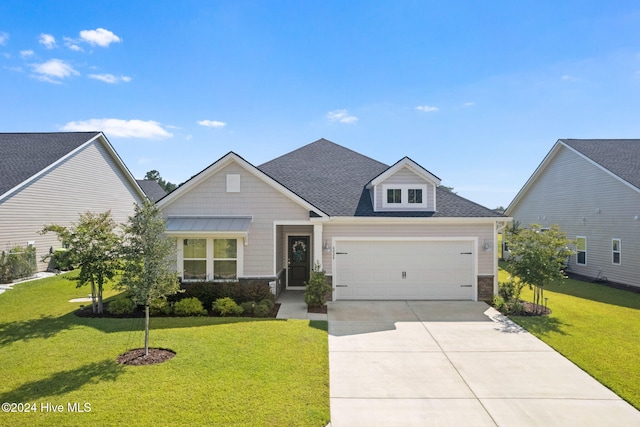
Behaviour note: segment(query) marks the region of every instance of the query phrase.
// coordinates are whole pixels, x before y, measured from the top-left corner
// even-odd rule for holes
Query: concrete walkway
[[[627,403],[547,345],[481,302],[389,301],[329,302],[329,343],[331,426],[512,426],[640,426],[640,412]]]
[[[276,302],[281,304],[276,318],[281,319],[324,320],[328,319],[327,314],[309,313],[307,311],[307,305],[304,300],[304,291],[293,291],[287,290],[280,294],[277,299]]]

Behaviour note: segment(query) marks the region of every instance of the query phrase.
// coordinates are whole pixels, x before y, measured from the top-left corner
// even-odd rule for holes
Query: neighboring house
[[[497,229],[509,218],[438,187],[440,179],[407,157],[389,166],[326,140],[322,139],[256,167],[231,151],[156,203],[167,219],[167,233],[177,240],[177,271],[184,281],[201,280],[262,280],[276,283],[278,292],[284,289],[302,289],[315,263],[325,270],[334,288],[333,299],[419,299],[490,300],[497,290]]]
[[[70,225],[78,220],[80,214],[89,211],[99,213],[110,210],[116,223],[124,223],[134,212],[134,204],[142,201],[146,197],[133,177],[102,132],[62,132],[58,133],[0,133],[0,250],[6,250],[17,245],[21,246],[34,245],[37,250],[38,271],[44,271],[48,265],[39,260],[51,250],[61,246],[54,232],[41,235],[37,233],[47,224]]]
[[[546,227],[556,223],[576,244],[576,255],[569,257],[568,272],[592,278],[640,287],[640,140],[559,139],[508,207],[505,213],[525,227],[533,223]]]
[[[157,181],[153,180],[147,180],[141,179],[143,180],[136,180],[138,184],[143,191],[146,195],[149,200],[155,202],[165,196],[167,193],[160,185]]]

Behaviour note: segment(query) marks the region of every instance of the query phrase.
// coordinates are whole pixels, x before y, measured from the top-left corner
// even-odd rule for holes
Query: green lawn
[[[545,288],[544,296],[548,298],[548,306],[553,312],[547,317],[523,317],[511,316],[512,319],[555,349],[640,410],[640,294],[619,290],[596,284],[568,279],[561,283]],[[532,292],[525,288],[522,298],[532,302]],[[501,271],[501,280],[506,277],[506,272]]]
[[[20,284],[0,296],[0,402],[35,403],[36,413],[0,413],[0,425],[20,426],[51,425],[232,425],[261,426],[325,426],[329,420],[329,385],[327,323],[292,320],[230,318],[151,318],[150,346],[173,349],[177,356],[162,364],[138,367],[115,364],[116,357],[127,350],[143,346],[143,319],[89,319],[76,317],[72,312],[80,305],[67,302],[72,298],[86,296],[88,288],[75,289],[75,283],[59,276]],[[90,404],[90,412],[68,412],[76,402],[78,409]],[[63,405],[63,413],[52,412],[57,405]]]

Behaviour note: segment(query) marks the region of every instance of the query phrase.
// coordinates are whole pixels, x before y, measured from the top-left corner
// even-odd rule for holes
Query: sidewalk
[[[304,291],[283,291],[275,302],[281,304],[276,318],[279,319],[328,320],[327,314],[315,313],[307,313],[307,305],[304,300]]]

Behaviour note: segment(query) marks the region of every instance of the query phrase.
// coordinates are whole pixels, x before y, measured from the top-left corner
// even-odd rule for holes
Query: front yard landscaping
[[[82,318],[73,313],[81,304],[67,301],[88,295],[89,288],[75,288],[75,283],[57,275],[51,278],[18,284],[0,296],[0,402],[15,402],[22,413],[0,413],[0,424],[15,426],[56,425],[231,425],[264,426],[325,426],[329,420],[329,384],[327,322],[226,317],[173,317],[151,318],[150,346],[173,350],[177,355],[163,363],[146,366],[129,366],[116,363],[116,358],[128,350],[141,347],[144,339],[143,318]],[[106,287],[105,298],[116,294]]]
[[[568,279],[560,283],[545,287],[544,294],[551,312],[550,316],[529,317],[511,316],[509,317],[548,344],[634,406],[640,410],[640,318],[640,294],[582,281]],[[525,287],[521,296],[523,300],[531,301],[533,293]],[[500,282],[506,280],[507,272],[500,270]]]

